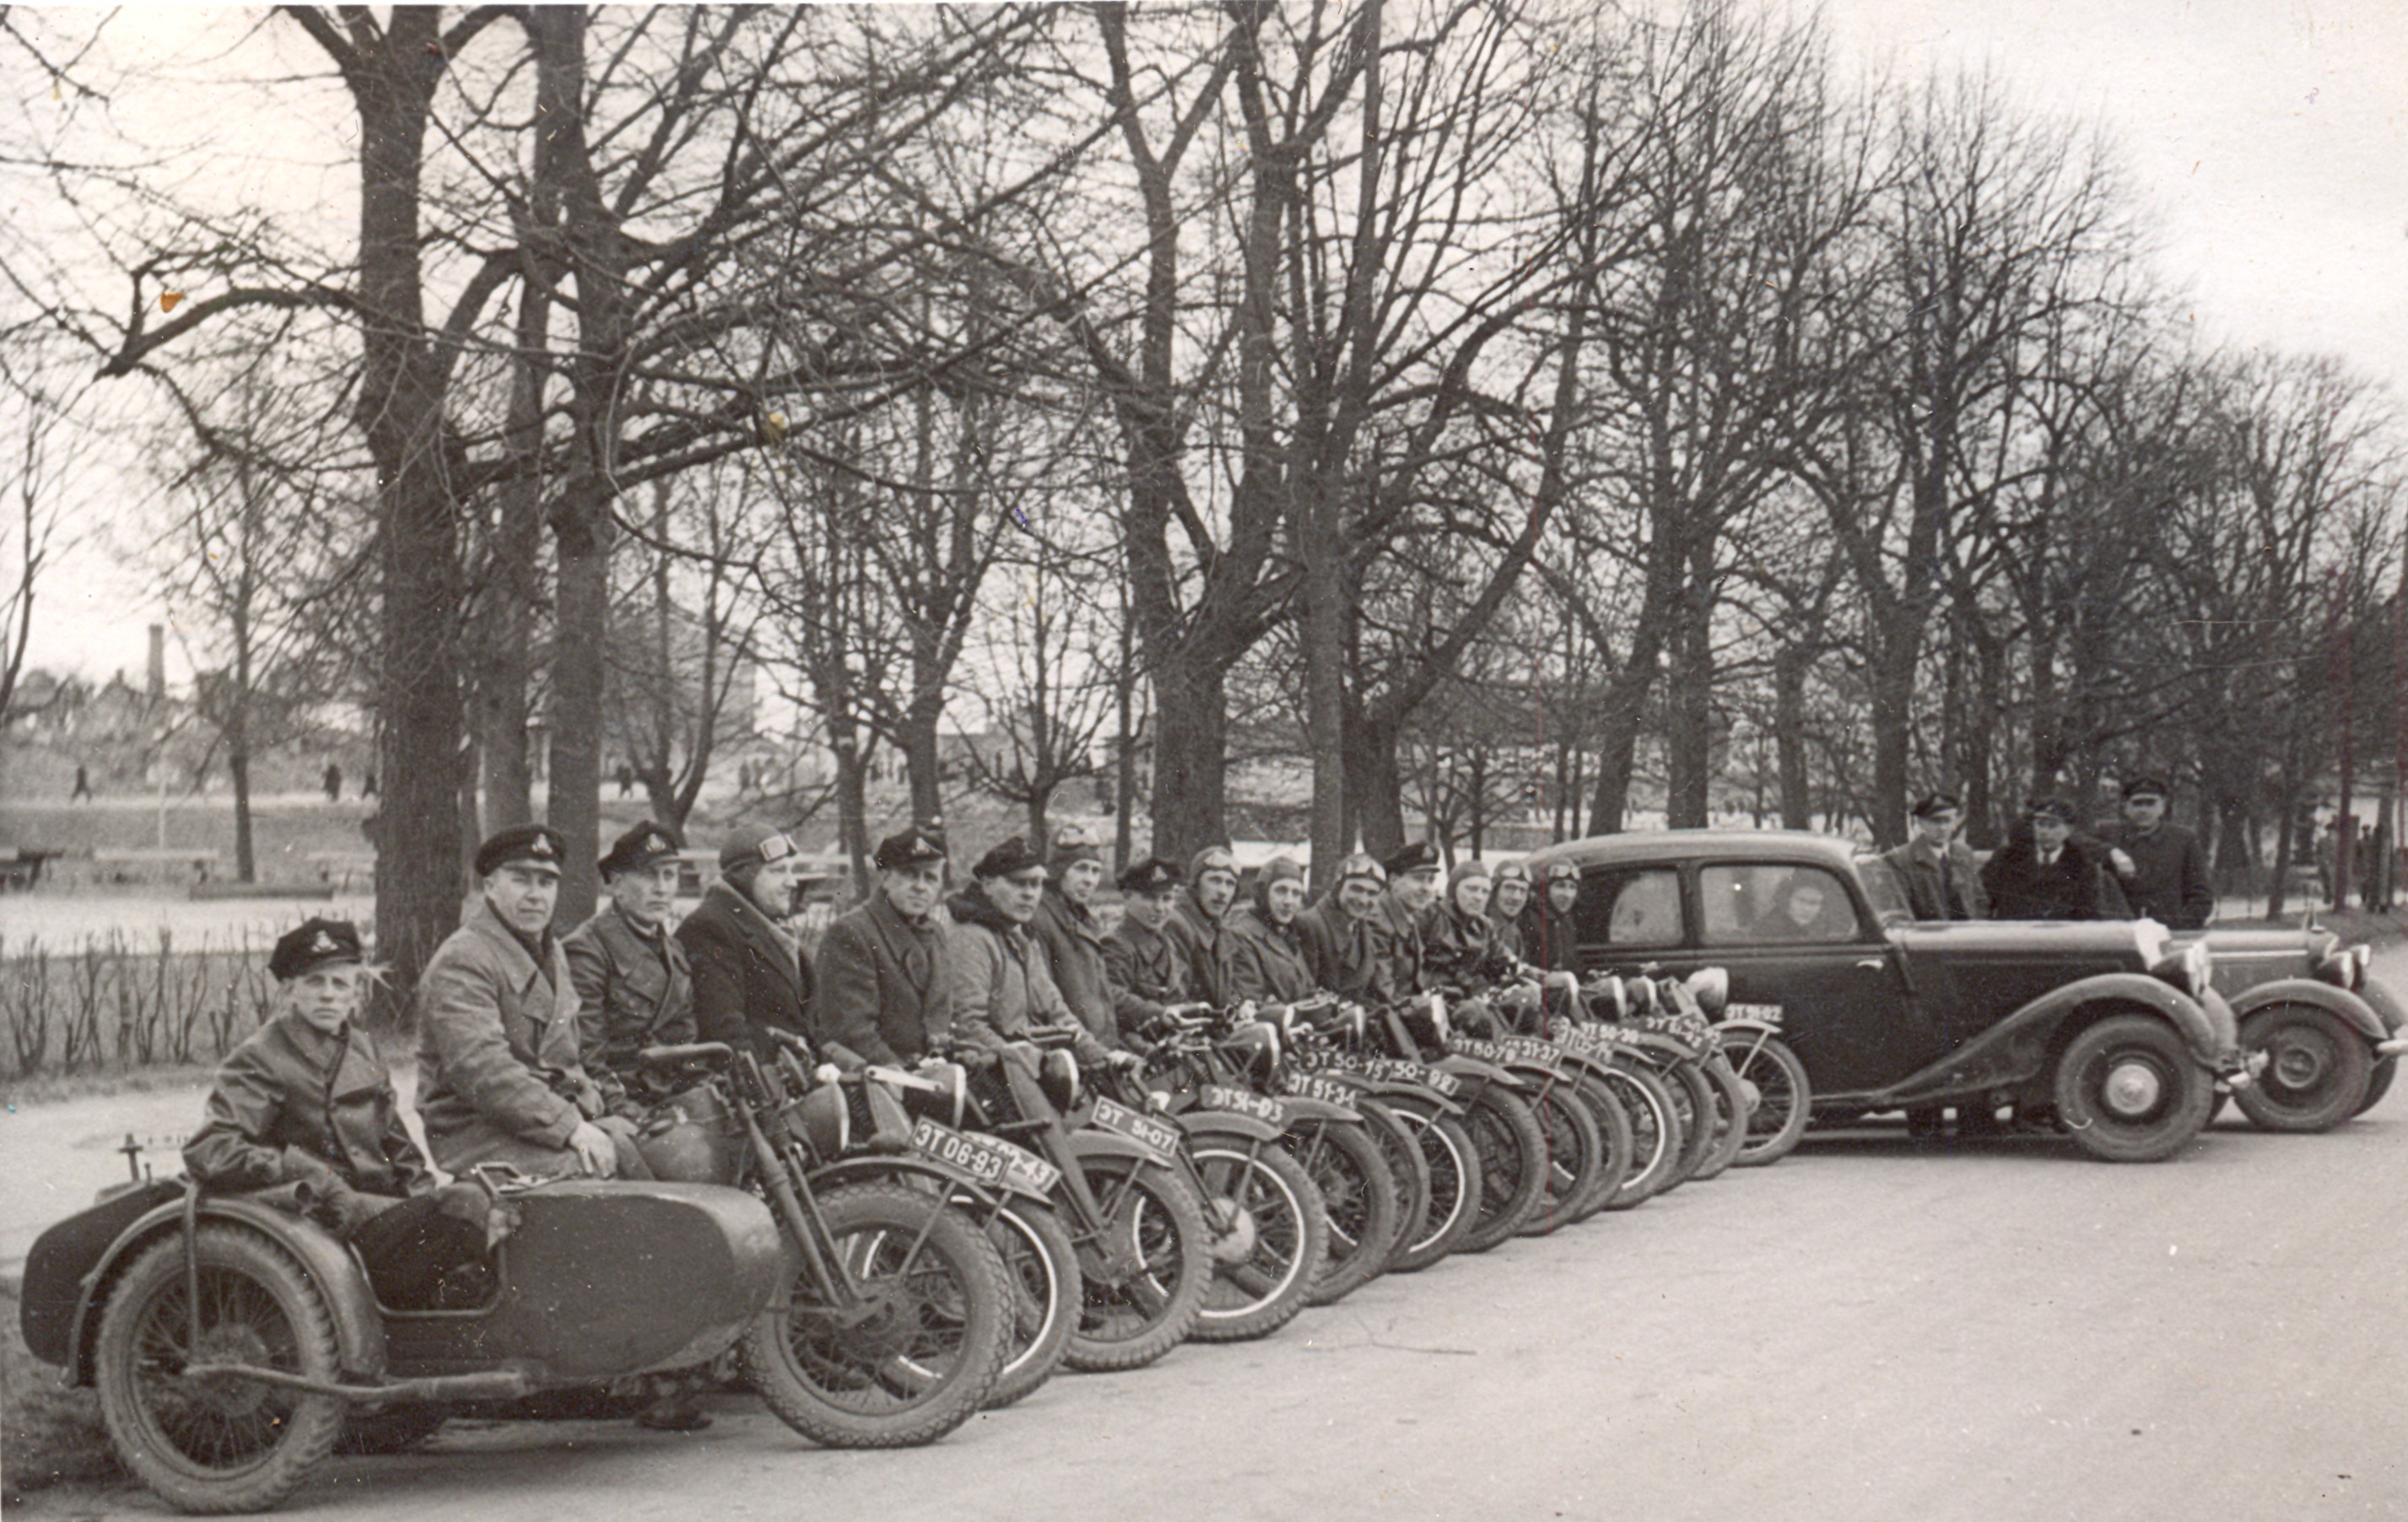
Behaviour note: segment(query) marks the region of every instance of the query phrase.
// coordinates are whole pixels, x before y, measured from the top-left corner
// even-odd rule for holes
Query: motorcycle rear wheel
[[[1313,1280],[1307,1302],[1316,1306],[1333,1303],[1379,1273],[1395,1243],[1399,1226],[1397,1185],[1385,1155],[1370,1128],[1379,1123],[1368,1121],[1362,1126],[1324,1121],[1283,1136],[1282,1144],[1300,1164],[1322,1194],[1330,1240],[1323,1266]]]
[[[1066,1349],[1065,1363],[1082,1371],[1109,1371],[1139,1368],[1155,1361],[1192,1334],[1212,1275],[1202,1202],[1182,1179],[1157,1164],[1115,1156],[1082,1158],[1081,1165],[1092,1191],[1111,1213],[1103,1230],[1131,1235],[1141,1271],[1124,1283],[1110,1283],[1090,1274],[1083,1280],[1082,1318]],[[1096,1247],[1082,1243],[1082,1270]]]
[[[1531,1219],[1543,1200],[1549,1165],[1547,1138],[1530,1104],[1518,1093],[1493,1084],[1469,1101],[1464,1120],[1480,1161],[1481,1208],[1459,1250],[1473,1253],[1484,1252],[1513,1237]]]
[[[1402,1240],[1388,1262],[1388,1272],[1412,1272],[1430,1266],[1455,1250],[1479,1215],[1481,1200],[1481,1168],[1471,1138],[1459,1119],[1432,1106],[1426,1110],[1408,1104],[1398,1104],[1394,1113],[1415,1133],[1430,1177],[1429,1205],[1416,1232]]]
[[[818,1203],[839,1258],[849,1269],[867,1303],[866,1313],[848,1313],[823,1301],[799,1264],[795,1265],[785,1308],[767,1310],[744,1337],[741,1355],[748,1378],[775,1414],[795,1430],[827,1447],[872,1448],[921,1445],[947,1435],[981,1408],[1008,1356],[1014,1294],[997,1250],[972,1222],[930,1193],[882,1184],[842,1187],[821,1195]]]
[[[1780,1039],[1744,1030],[1725,1031],[1721,1040],[1723,1054],[1741,1082],[1753,1092],[1746,1138],[1733,1166],[1751,1167],[1770,1165],[1796,1149],[1806,1131],[1812,1113],[1811,1084],[1800,1058]]]
[[[1245,1142],[1198,1136],[1189,1145],[1194,1163],[1211,1196],[1233,1199],[1251,1215],[1254,1229],[1254,1251],[1243,1262],[1219,1266],[1192,1335],[1200,1342],[1235,1342],[1257,1339],[1282,1328],[1304,1309],[1328,1252],[1329,1228],[1323,1196],[1300,1163],[1273,1142],[1251,1148]]]
[[[1053,1209],[1029,1199],[1007,1198],[987,1228],[1013,1285],[1014,1319],[1006,1360],[986,1400],[986,1409],[1000,1409],[1036,1391],[1060,1367],[1082,1310],[1082,1282],[1071,1236]]]
[[[1605,1080],[1624,1107],[1631,1127],[1634,1146],[1630,1170],[1625,1183],[1606,1203],[1608,1211],[1632,1208],[1664,1190],[1673,1174],[1683,1147],[1684,1133],[1670,1092],[1656,1074],[1641,1064],[1617,1062],[1608,1070]]]

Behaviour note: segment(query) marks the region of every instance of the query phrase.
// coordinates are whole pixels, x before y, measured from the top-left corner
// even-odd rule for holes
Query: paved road
[[[2093,1165],[2058,1143],[2017,1140],[1939,1152],[1873,1128],[1813,1142],[1775,1169],[1734,1173],[1563,1234],[1374,1285],[1261,1344],[1183,1348],[1150,1371],[1060,1379],[1017,1408],[981,1418],[939,1447],[896,1455],[814,1451],[747,1401],[727,1398],[711,1430],[681,1438],[603,1422],[454,1429],[423,1456],[343,1461],[295,1498],[291,1513],[377,1521],[452,1514],[501,1522],[582,1518],[1585,1518],[2095,1522],[2408,1517],[2408,1087],[2328,1137],[2267,1137],[2227,1117],[2181,1159],[2150,1168]],[[88,1515],[157,1511],[146,1494],[34,1497],[23,1515]]]

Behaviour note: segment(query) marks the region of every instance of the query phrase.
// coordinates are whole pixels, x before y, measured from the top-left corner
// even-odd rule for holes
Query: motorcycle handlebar
[[[660,1068],[704,1062],[723,1064],[732,1056],[732,1049],[724,1041],[706,1041],[643,1048],[637,1055],[639,1065],[648,1068]]]

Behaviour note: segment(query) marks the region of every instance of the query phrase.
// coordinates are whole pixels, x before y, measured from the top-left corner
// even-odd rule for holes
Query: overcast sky
[[[1845,68],[1914,79],[1928,72],[1988,66],[2028,108],[2103,125],[2119,151],[2158,244],[2157,267],[2193,295],[2187,309],[2211,342],[2334,353],[2408,397],[2408,0],[1829,0],[1823,6]],[[139,679],[147,622],[165,615],[141,582],[119,564],[123,547],[96,540],[59,564],[38,604],[31,663],[103,678],[118,668]],[[144,20],[120,46],[191,58],[194,23]],[[320,123],[324,148],[339,151],[356,130],[349,119]],[[322,157],[298,144],[280,174]],[[17,89],[48,92],[20,69]],[[214,41],[239,34],[238,22],[216,29]],[[356,215],[348,203],[327,214]]]

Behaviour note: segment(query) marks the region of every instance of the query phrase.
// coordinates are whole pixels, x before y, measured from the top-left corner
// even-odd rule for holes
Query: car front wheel
[[[2250,1121],[2264,1129],[2287,1132],[2321,1132],[2352,1117],[2361,1110],[2372,1077],[2372,1057],[2363,1036],[2329,1012],[2306,1004],[2284,1003],[2252,1012],[2241,1025],[2240,1044],[2245,1053],[2264,1052],[2269,1059],[2252,1085],[2237,1091],[2236,1100]]]
[[[2118,1162],[2157,1161],[2171,1156],[2200,1133],[2208,1118],[2214,1090],[2209,1075],[2193,1062],[2178,1031],[2154,1015],[2109,1016],[2082,1031],[2066,1049],[2056,1071],[2055,1097],[2059,1117],[2079,1145],[2096,1158]]]

